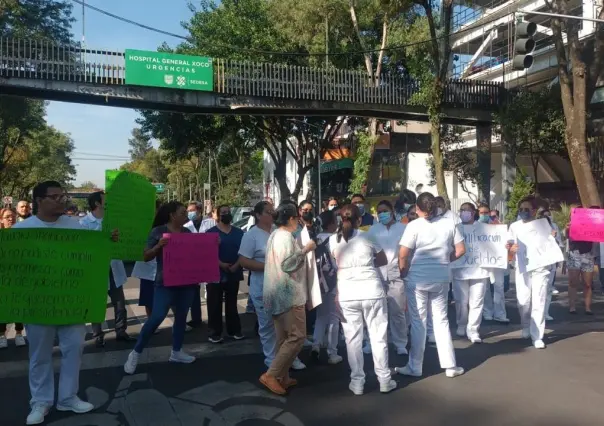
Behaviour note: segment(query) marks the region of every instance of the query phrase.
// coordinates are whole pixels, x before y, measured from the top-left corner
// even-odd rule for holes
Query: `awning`
[[[338,160],[326,161],[322,162],[320,169],[321,173],[325,173],[343,169],[352,169],[354,165],[354,160],[350,158],[344,158]]]

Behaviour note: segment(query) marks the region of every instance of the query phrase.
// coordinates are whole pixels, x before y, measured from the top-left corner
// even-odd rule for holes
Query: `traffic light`
[[[537,30],[537,25],[532,22],[524,21],[526,22],[520,22],[516,24],[516,28],[514,50],[514,55],[512,64],[513,70],[522,70],[530,68],[533,63],[533,57],[531,54],[535,48],[535,41],[533,38]]]

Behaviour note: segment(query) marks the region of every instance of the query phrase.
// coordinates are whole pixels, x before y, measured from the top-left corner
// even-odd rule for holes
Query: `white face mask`
[[[440,216],[444,214],[444,212],[442,208],[438,207],[437,210],[437,215]]]
[[[337,207],[334,205],[329,205],[328,208],[329,211],[331,211],[335,209]]]

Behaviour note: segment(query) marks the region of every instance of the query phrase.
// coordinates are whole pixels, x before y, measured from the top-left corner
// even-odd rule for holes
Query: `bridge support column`
[[[516,176],[516,154],[511,150],[502,136],[501,146],[502,146],[501,170],[502,180],[502,196],[506,203],[510,196]],[[503,219],[507,214],[507,203],[505,206],[505,211],[500,212]]]
[[[481,202],[490,203],[490,191],[491,169],[491,148],[492,128],[490,124],[488,125],[480,125],[476,127],[476,136],[477,162],[480,175],[480,180],[478,183],[478,198]]]

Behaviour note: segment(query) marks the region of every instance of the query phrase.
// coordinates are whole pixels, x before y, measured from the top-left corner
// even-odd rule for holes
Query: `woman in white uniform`
[[[449,264],[465,254],[465,247],[463,237],[451,219],[437,215],[437,202],[432,194],[425,192],[418,197],[416,210],[419,218],[407,225],[400,243],[399,254],[399,268],[404,279],[407,296],[407,304],[411,322],[411,341],[409,361],[406,366],[394,369],[400,374],[418,377],[422,375],[424,354],[426,341],[426,330],[428,309],[430,305],[435,339],[441,367],[446,370],[447,377],[455,377],[464,373],[463,367],[457,367],[447,314],[448,290],[450,280]]]
[[[386,200],[381,200],[377,206],[378,220],[370,229],[369,233],[383,248],[389,263],[379,269],[383,280],[386,284],[388,311],[389,328],[391,343],[395,346],[398,355],[407,355],[408,331],[405,314],[406,306],[406,299],[404,285],[398,266],[398,247],[406,226],[396,219],[392,204]]]
[[[338,301],[343,317],[342,325],[346,341],[348,360],[351,370],[351,381],[348,388],[356,395],[362,395],[364,391],[365,375],[363,368],[364,358],[362,350],[363,326],[366,322],[372,349],[375,373],[380,384],[380,391],[385,394],[396,388],[397,384],[392,378],[388,363],[388,349],[387,342],[388,320],[386,296],[378,268],[387,264],[387,257],[379,244],[370,234],[357,230],[361,224],[361,215],[358,207],[354,205],[346,205],[340,211],[342,222],[339,226],[336,234],[329,238],[329,244],[337,265],[337,281]]]
[[[476,268],[452,268],[453,280],[453,290],[455,302],[457,326],[457,335],[461,337],[467,337],[473,343],[481,343],[482,341],[479,334],[479,330],[481,322],[484,303],[486,286],[489,285],[489,270],[478,267]],[[463,225],[473,227],[475,226],[476,209],[474,204],[467,202],[460,205],[460,218]]]

